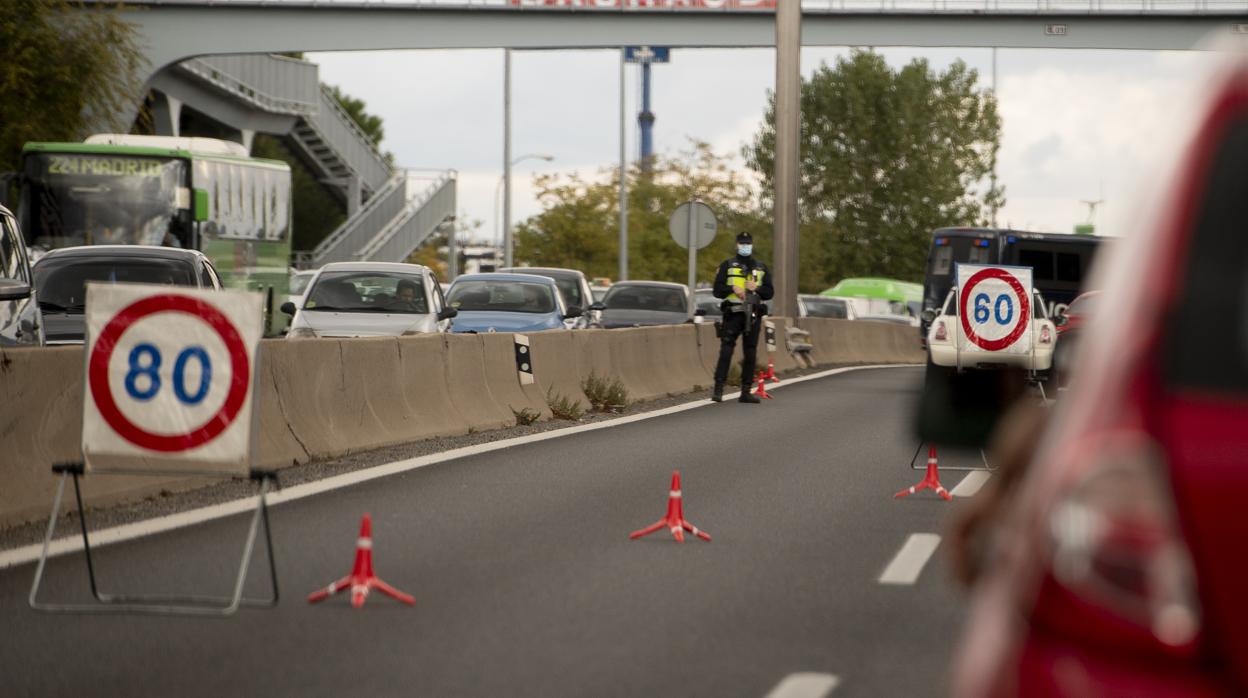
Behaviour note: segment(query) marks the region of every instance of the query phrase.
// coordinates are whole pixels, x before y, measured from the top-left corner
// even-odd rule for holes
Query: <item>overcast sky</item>
[[[1149,175],[1156,143],[1171,135],[1176,105],[1183,100],[1202,57],[1194,53],[1010,49],[997,52],[997,86],[1003,120],[1002,150],[998,172],[1007,200],[998,223],[1019,228],[1068,232],[1088,215],[1084,200],[1104,200],[1096,214],[1098,232],[1125,233],[1112,228],[1116,218],[1130,212],[1140,177]],[[321,53],[307,56],[321,65],[321,78],[366,101],[368,110],[384,118],[386,135],[383,145],[405,167],[458,170],[460,213],[483,222],[482,233],[493,236],[496,226],[495,192],[502,173],[502,50]],[[527,160],[513,168],[513,219],[519,221],[541,209],[532,191],[533,172],[593,172],[619,163],[618,51],[513,52],[513,157],[549,153],[554,161]],[[652,108],[656,115],[654,143],[659,152],[680,149],[691,138],[710,142],[717,151],[735,156],[761,125],[768,90],[774,85],[774,52],[769,49],[674,49],[671,64],[654,66]],[[924,55],[937,70],[960,58],[979,71],[985,87],[992,81],[992,52],[988,49],[885,49],[880,51],[894,67]],[[627,79],[629,160],[636,158],[637,68],[630,66]],[[802,72],[808,77],[821,62],[830,62],[848,49],[807,48],[802,51]]]

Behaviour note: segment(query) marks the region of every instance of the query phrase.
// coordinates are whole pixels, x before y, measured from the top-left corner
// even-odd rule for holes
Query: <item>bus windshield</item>
[[[47,249],[90,244],[137,244],[191,247],[186,162],[168,158],[80,153],[35,153],[27,153],[24,160],[21,211],[21,225],[32,247]]]

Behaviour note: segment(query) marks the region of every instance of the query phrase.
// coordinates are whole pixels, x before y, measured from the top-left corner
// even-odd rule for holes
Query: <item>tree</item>
[[[29,141],[80,140],[92,123],[109,122],[124,114],[128,115],[139,100],[142,57],[133,28],[121,19],[113,7],[71,5],[67,0],[7,0],[0,4],[0,169],[11,171],[18,166],[22,146]]]
[[[379,148],[384,137],[384,126],[382,117],[367,113],[365,102],[361,99],[350,96],[336,86],[326,85],[337,102],[375,147]],[[393,167],[395,157],[389,152],[383,152],[383,158]]]
[[[734,171],[728,159],[713,152],[707,144],[694,142],[689,149],[670,157],[657,156],[649,174],[634,168],[630,176],[629,203],[629,257],[631,278],[687,282],[687,251],[672,240],[667,229],[670,214],[680,203],[697,198],[708,204],[718,215],[719,232],[714,242],[698,254],[698,281],[711,282],[717,264],[731,253],[736,233],[747,229],[754,235],[761,257],[770,254],[771,228],[756,215],[757,203],[754,192],[740,172]],[[589,180],[575,173],[565,176],[549,175],[537,177],[538,198],[544,211],[519,224],[515,230],[517,263],[573,268],[592,276],[615,277],[618,273],[618,170],[608,170]]]
[[[801,87],[800,225],[801,263],[799,285],[803,291],[817,292],[848,276],[885,276],[921,282],[931,229],[945,225],[986,224],[986,213],[1002,204],[1002,190],[983,184],[993,169],[1000,142],[1000,123],[994,95],[977,90],[978,73],[959,61],[937,74],[924,59],[916,59],[896,72],[873,51],[856,50],[831,67],[824,63]],[[763,180],[763,192],[772,192],[775,154],[775,103],[773,94],[764,124],[745,151],[748,162]]]

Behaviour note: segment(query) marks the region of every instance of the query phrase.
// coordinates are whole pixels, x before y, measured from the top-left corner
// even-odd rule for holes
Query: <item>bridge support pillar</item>
[[[183,101],[162,92],[154,92],[155,97],[152,108],[153,124],[156,135],[176,137],[180,135],[180,120]]]

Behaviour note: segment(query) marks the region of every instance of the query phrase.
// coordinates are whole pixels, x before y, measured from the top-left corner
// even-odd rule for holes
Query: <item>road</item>
[[[941,533],[952,506],[926,493],[896,501],[891,494],[921,479],[906,466],[916,445],[907,422],[923,370],[907,367],[856,371],[789,386],[759,407],[730,402],[451,461],[284,504],[271,511],[283,599],[276,610],[244,609],[228,620],[123,616],[57,616],[33,613],[24,605],[33,565],[0,571],[0,683],[6,696],[90,695],[764,696],[792,672],[820,672],[839,677],[834,696],[940,695],[964,604],[938,551],[913,584],[881,585],[879,576],[913,533]],[[247,520],[235,517],[102,548],[97,557],[107,587],[158,591],[179,587],[227,589]],[[349,572],[361,513],[373,514],[376,573],[418,599],[413,609],[374,593],[359,612],[343,596],[309,607],[303,595]],[[686,517],[715,538],[676,545],[665,532],[634,542],[626,536],[663,515],[671,470],[682,472]],[[69,555],[49,563],[47,596],[82,598],[86,593],[81,555]],[[947,473],[945,485],[957,485],[961,474]],[[251,585],[261,593],[264,574]]]

